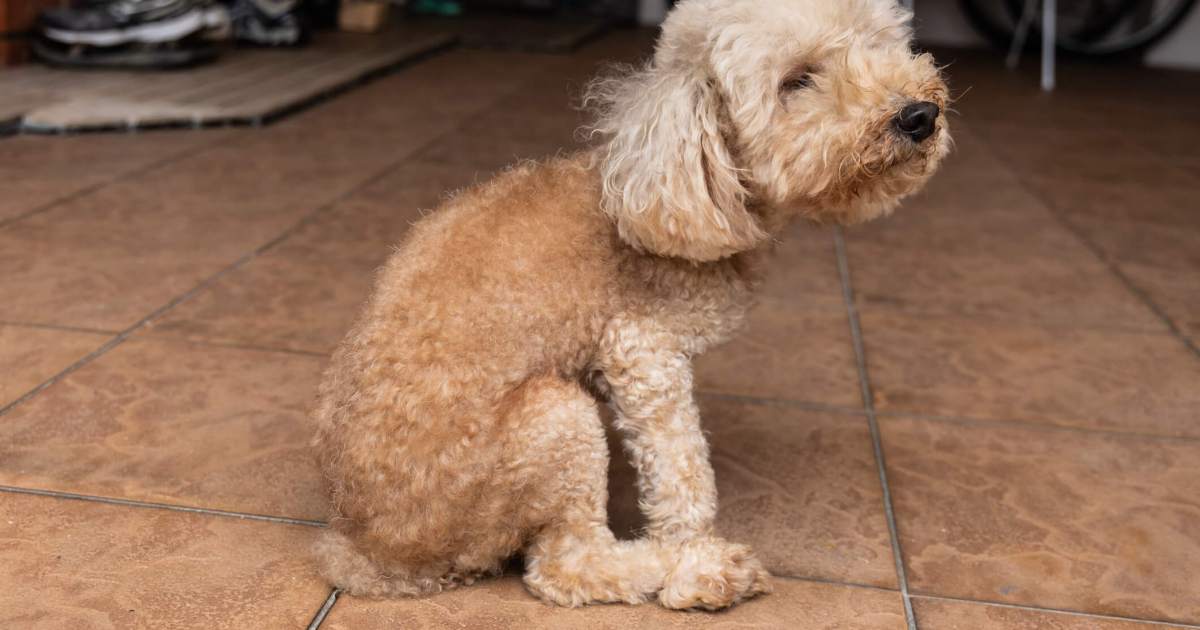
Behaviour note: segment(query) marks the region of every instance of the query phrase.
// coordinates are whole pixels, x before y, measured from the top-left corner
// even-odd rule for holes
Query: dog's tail
[[[470,582],[451,575],[434,578],[428,578],[389,574],[383,570],[357,548],[348,536],[330,528],[320,535],[314,547],[321,574],[334,586],[347,594],[374,598],[418,596],[440,592]]]

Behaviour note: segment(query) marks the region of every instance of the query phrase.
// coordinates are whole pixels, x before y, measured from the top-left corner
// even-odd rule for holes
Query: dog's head
[[[666,20],[652,61],[644,68],[592,82],[586,99],[598,112],[594,130],[608,140],[600,153],[604,206],[626,241],[649,252],[701,261],[715,260],[756,246],[794,215],[820,222],[855,223],[887,213],[905,196],[917,190],[932,173],[951,143],[944,116],[948,92],[930,55],[911,52],[910,14],[893,0],[682,0]]]

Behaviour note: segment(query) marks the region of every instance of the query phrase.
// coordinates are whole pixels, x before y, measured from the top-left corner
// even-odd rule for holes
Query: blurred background
[[[523,592],[518,558],[503,576],[433,598],[391,601],[339,597],[317,576],[307,551],[330,515],[322,479],[309,453],[308,410],[327,357],[352,323],[381,265],[412,226],[451,194],[517,162],[587,149],[579,91],[604,66],[647,59],[668,2],[648,0],[0,0],[0,628],[613,628],[1140,630],[1200,628],[1200,109],[1200,13],[1193,0],[914,0],[917,46],[935,54],[956,96],[948,116],[956,148],[929,185],[886,220],[847,229],[797,224],[781,235],[762,298],[739,337],[697,359],[695,381],[720,493],[719,534],[751,545],[776,577],[776,592],[719,614],[667,612],[654,605],[551,609]],[[614,532],[635,537],[641,526],[632,471],[613,435],[609,513]]]
[[[21,69],[0,74],[0,132],[53,132],[121,128],[259,124],[443,46],[460,45],[526,52],[566,53],[613,27],[653,27],[659,23],[674,0],[76,0],[2,0],[0,7],[0,66]],[[1009,71],[1024,66],[1039,68],[1042,89],[1054,89],[1060,57],[1069,63],[1183,69],[1200,69],[1200,13],[1192,11],[1195,0],[923,0],[916,3],[914,26],[920,46],[936,49],[999,53]],[[175,70],[166,81],[153,73],[129,77],[118,71]],[[109,70],[82,74],[49,70]],[[258,80],[270,74],[270,84]]]

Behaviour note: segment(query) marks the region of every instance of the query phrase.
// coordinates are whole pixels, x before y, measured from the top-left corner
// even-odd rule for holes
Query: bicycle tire
[[[969,24],[993,46],[1002,50],[1007,49],[1011,42],[1013,34],[1013,28],[1011,24],[1007,24],[989,11],[986,5],[986,0],[958,0],[959,7]]]
[[[1180,0],[1166,17],[1156,23],[1152,29],[1139,33],[1133,38],[1115,42],[1090,42],[1086,40],[1100,38],[1116,26],[1116,22],[1099,21],[1080,33],[1058,37],[1057,48],[1065,54],[1090,57],[1115,57],[1132,55],[1143,52],[1171,33],[1194,10],[1197,0]],[[1008,13],[1007,20],[999,19],[986,8],[987,0],[960,0],[959,5],[971,25],[993,45],[1006,50],[1011,42],[1015,22],[1019,19],[1024,7],[1022,0],[1006,0],[1003,4]],[[1026,48],[1035,49],[1042,33],[1036,23],[1031,30]],[[1125,3],[1123,10],[1116,13],[1117,22],[1124,17],[1137,0]]]
[[[1122,41],[1104,42],[1102,37],[1109,32],[1125,17],[1137,8],[1138,3],[1145,0],[1126,0],[1121,7],[1097,21],[1098,26],[1093,28],[1092,32],[1086,34],[1076,33],[1060,35],[1057,42],[1057,49],[1067,53],[1092,57],[1110,57],[1132,55],[1142,52],[1159,41],[1174,30],[1182,20],[1189,15],[1197,0],[1181,0],[1172,6],[1172,11],[1163,19],[1154,24],[1152,29],[1138,33],[1133,38]],[[1006,4],[1014,20],[1019,19],[1023,8],[1022,0],[1006,0]],[[1041,36],[1040,21],[1031,30],[1030,39],[1037,41]],[[1087,41],[1090,39],[1101,41]]]

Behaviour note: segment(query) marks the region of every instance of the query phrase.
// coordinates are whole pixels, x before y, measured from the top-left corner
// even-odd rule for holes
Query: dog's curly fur
[[[883,215],[927,180],[950,145],[943,115],[932,137],[918,143],[893,128],[898,109],[917,100],[946,106],[947,91],[930,57],[911,53],[908,14],[891,0],[683,0],[668,18],[651,63],[593,82],[587,99],[597,112],[598,149],[540,164],[524,164],[457,196],[417,224],[385,266],[361,318],[335,353],[318,398],[316,450],[331,487],[336,516],[317,549],[325,577],[350,594],[393,596],[436,592],[499,571],[503,559],[524,550],[527,586],[535,595],[560,605],[657,600],[671,608],[721,608],[770,589],[768,574],[748,548],[715,536],[716,489],[692,389],[691,358],[739,328],[775,236],[796,216],[819,222],[852,223]],[[597,402],[610,403],[639,476],[640,503],[650,525],[638,541],[618,541],[606,525],[607,448]]]

